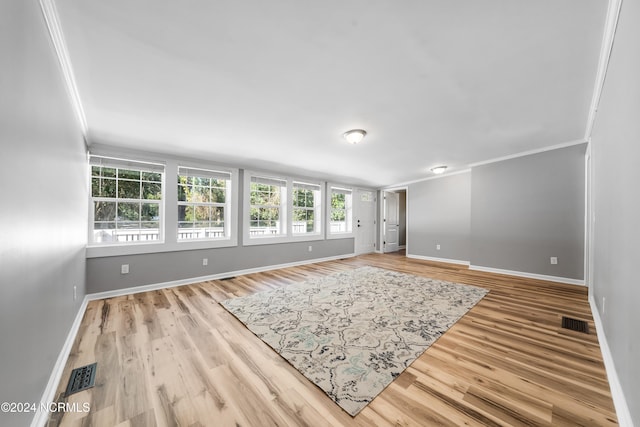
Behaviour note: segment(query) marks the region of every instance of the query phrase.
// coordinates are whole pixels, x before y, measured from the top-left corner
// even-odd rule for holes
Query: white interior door
[[[356,201],[355,212],[355,249],[357,254],[369,253],[375,251],[375,219],[376,201],[375,192],[367,190],[357,190],[355,195]]]
[[[384,198],[383,204],[384,209],[383,246],[382,244],[383,252],[393,252],[398,251],[399,245],[399,194],[392,192],[383,192]]]

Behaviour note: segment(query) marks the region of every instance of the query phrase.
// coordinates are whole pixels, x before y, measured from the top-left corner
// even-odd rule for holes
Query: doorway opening
[[[381,252],[386,253],[405,251],[406,247],[407,211],[407,188],[399,188],[397,189],[391,189],[382,191],[382,203],[381,210],[382,214],[381,241]]]

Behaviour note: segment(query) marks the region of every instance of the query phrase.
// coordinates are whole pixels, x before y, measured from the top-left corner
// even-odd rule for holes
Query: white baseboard
[[[487,267],[474,265],[470,265],[468,269],[473,270],[482,271],[495,273],[509,275],[542,280],[562,283],[576,285],[585,286],[584,280],[580,279],[576,279],[554,276],[537,274],[525,272],[508,270]]]
[[[79,308],[66,339],[56,361],[53,370],[40,401],[41,403],[48,404],[55,401],[55,394],[60,381],[71,350],[85,312],[89,299],[86,295],[81,305]],[[31,423],[31,427],[40,427],[45,426],[48,420],[50,413],[43,411],[39,408],[36,412]]]
[[[593,295],[589,295],[589,301],[596,329],[599,343],[602,354],[605,367],[619,425],[622,427],[633,427],[633,423],[615,367],[613,359],[606,337],[603,324],[595,301]]]
[[[86,296],[91,300],[95,300],[120,296],[168,288],[207,281],[227,278],[254,273],[267,271],[284,268],[342,259],[356,256],[355,253],[341,255],[300,261],[288,263],[259,267],[220,273],[209,275],[179,280],[139,286],[89,294]]]
[[[431,257],[419,255],[410,254],[406,254],[406,257],[409,258],[421,260],[440,262],[454,264],[458,264],[467,266],[471,265],[469,261],[451,259],[443,258]]]

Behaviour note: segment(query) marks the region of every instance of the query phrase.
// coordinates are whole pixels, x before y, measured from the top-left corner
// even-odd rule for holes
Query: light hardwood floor
[[[89,303],[58,388],[59,401],[67,401],[62,397],[71,369],[97,361],[96,387],[68,397],[69,403],[90,403],[90,413],[72,412],[51,416],[49,425],[72,426],[292,426],[501,425],[617,425],[615,413],[585,288],[468,270],[461,266],[408,259],[400,254],[371,254],[348,259],[290,268],[95,301]],[[436,342],[357,416],[352,418],[218,304],[222,300],[282,286],[313,277],[364,265],[370,265],[434,278],[485,287],[491,292]],[[589,335],[560,328],[562,315],[589,321]]]

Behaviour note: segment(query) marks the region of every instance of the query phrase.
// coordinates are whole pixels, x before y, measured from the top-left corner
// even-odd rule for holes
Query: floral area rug
[[[483,288],[431,279],[367,266],[243,297],[231,299],[221,302],[224,307],[305,376],[319,387],[350,415],[355,416],[359,412],[488,292]]]

